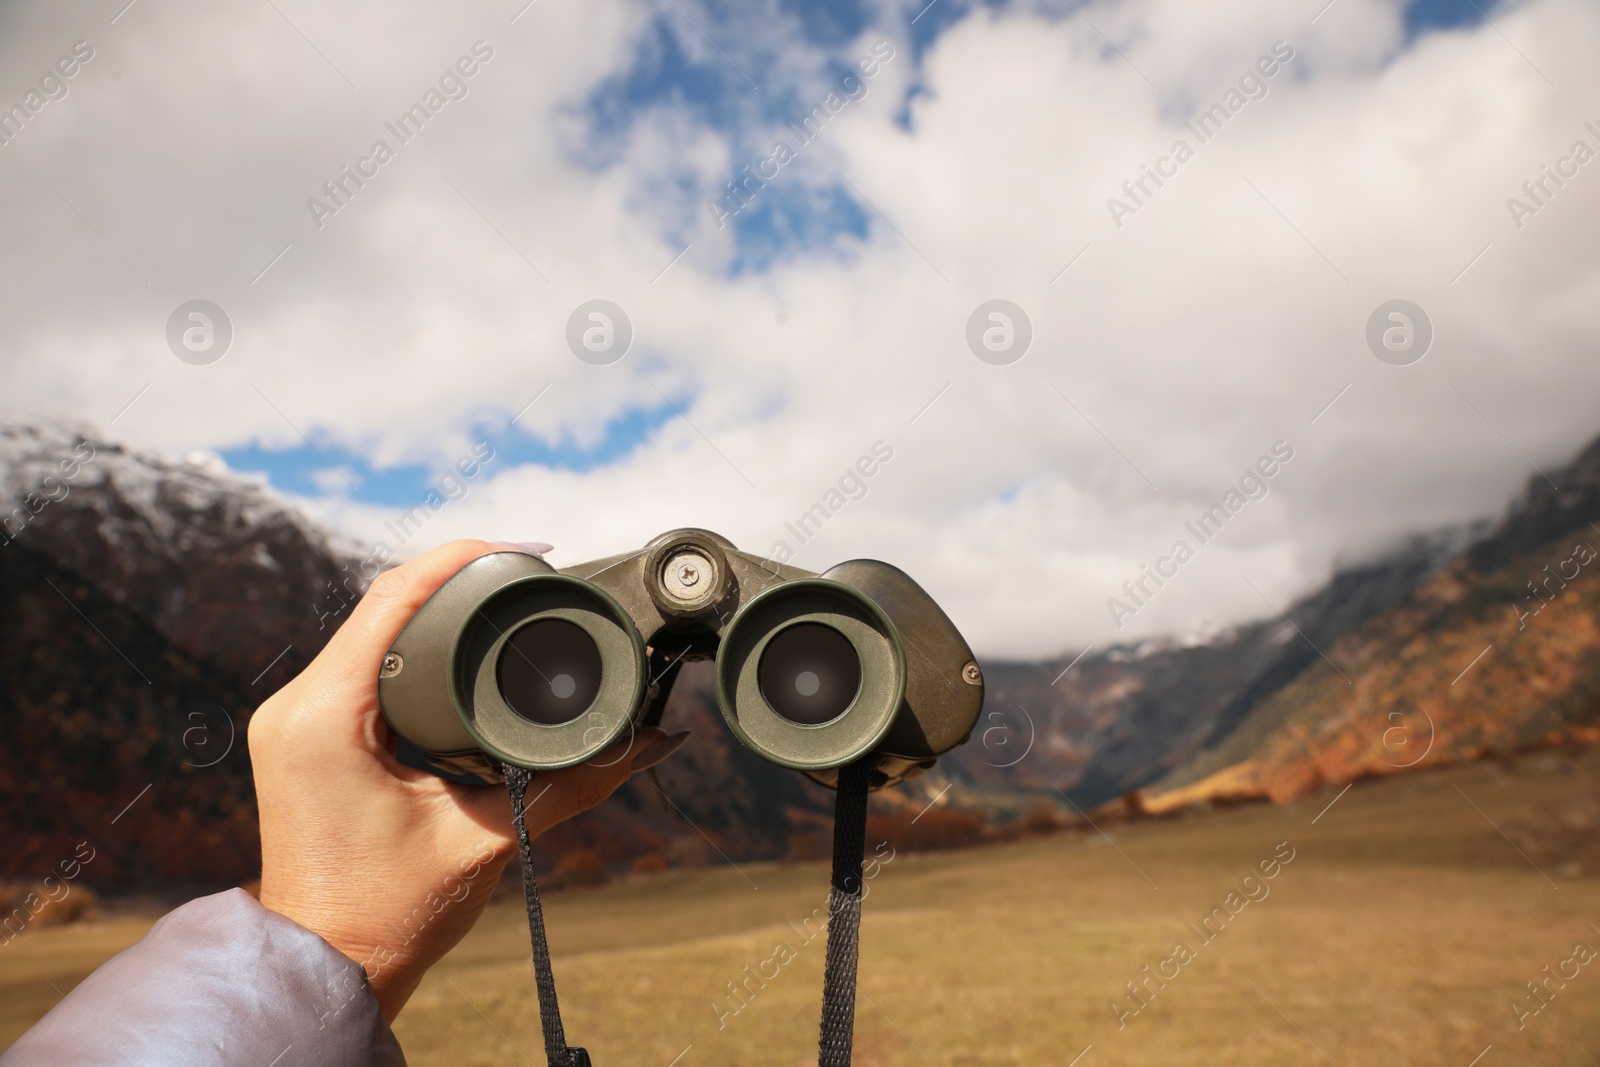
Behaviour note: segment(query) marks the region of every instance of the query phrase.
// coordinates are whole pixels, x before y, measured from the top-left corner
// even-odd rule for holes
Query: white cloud
[[[774,184],[847,180],[870,202],[871,236],[730,280],[731,245],[702,202],[745,156],[676,106],[653,107],[606,169],[578,165],[576,103],[629,62],[645,17],[631,4],[534,5],[513,26],[499,6],[319,9],[300,4],[245,9],[138,4],[118,20],[34,3],[0,17],[0,102],[80,38],[97,56],[0,156],[1,285],[15,310],[0,325],[8,405],[107,420],[150,383],[113,431],[176,454],[250,441],[290,447],[315,428],[383,462],[452,459],[470,447],[474,419],[507,420],[548,384],[520,425],[591,442],[617,412],[693,395],[693,408],[620,463],[585,474],[501,466],[431,521],[417,543],[467,535],[554,541],[559,562],[620,551],[676,524],[707,525],[762,553],[877,439],[895,456],[796,560],[809,567],[867,554],[900,563],[939,596],[983,653],[1030,655],[1265,615],[1251,582],[1279,605],[1321,581],[1335,560],[1372,551],[1410,530],[1494,512],[1531,471],[1503,435],[1547,470],[1596,432],[1599,162],[1590,164],[1518,231],[1504,201],[1600,122],[1600,15],[1575,0],[1542,0],[1493,10],[1496,27],[1427,35],[1408,48],[1393,4],[1341,0],[1315,22],[1271,4],[1095,3],[1087,11],[1122,53],[1072,10],[968,14],[924,55],[909,131],[894,122],[915,66],[900,14],[840,53],[849,58],[887,36],[899,54]],[[496,52],[454,102],[319,231],[304,203],[480,38]],[[1119,632],[1105,605],[1280,438],[1296,449],[1265,500],[1251,504]],[[1281,38],[1296,57],[1118,230],[1105,202],[1170,147],[1190,109],[1209,106]],[[1384,366],[1363,345],[1366,315],[1393,296],[1420,302],[1438,330],[1432,352],[1411,368]],[[217,300],[234,318],[233,350],[213,367],[187,367],[165,350],[166,315],[194,296]],[[637,329],[632,352],[609,368],[579,363],[562,341],[568,313],[594,296],[622,303]],[[1033,318],[1033,349],[1007,368],[979,363],[963,340],[968,314],[992,296],[1016,300]],[[816,52],[779,34],[738,50],[767,93],[817,100]],[[388,510],[324,500],[311,505],[361,536],[380,537]],[[732,106],[754,122],[754,96]]]

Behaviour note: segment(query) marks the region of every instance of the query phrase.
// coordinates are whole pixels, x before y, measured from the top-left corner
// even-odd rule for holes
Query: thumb
[[[638,770],[642,770],[664,758],[655,747],[671,740],[662,730],[652,727],[636,731],[617,741],[586,763],[556,771],[537,773],[529,787],[525,807],[529,836],[536,836],[558,823],[599,805]],[[678,741],[667,754],[683,742]]]
[[[636,771],[653,765],[683,743],[678,740],[663,754],[655,746],[674,740],[658,728],[646,728],[619,739],[589,762],[560,770],[535,772],[522,800],[530,839],[535,839],[552,827],[600,804]],[[476,786],[449,784],[444,788],[456,798],[475,834],[489,828],[497,837],[496,850],[502,862],[517,852],[510,793],[503,787]]]

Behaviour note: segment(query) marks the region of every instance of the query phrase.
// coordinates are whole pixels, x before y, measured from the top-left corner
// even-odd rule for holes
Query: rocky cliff
[[[1249,705],[1233,728],[1213,737],[1154,788],[1143,803],[1156,811],[1211,797],[1293,799],[1321,785],[1501,753],[1537,744],[1600,740],[1600,444],[1597,440],[1565,468],[1534,476],[1505,518],[1381,613],[1320,647],[1327,656]]]

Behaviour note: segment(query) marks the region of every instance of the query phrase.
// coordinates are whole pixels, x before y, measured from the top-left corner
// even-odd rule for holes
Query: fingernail
[[[544,554],[552,551],[554,546],[539,542],[523,542],[497,541],[491,543],[494,547],[523,552],[542,558]]]
[[[683,731],[660,739],[643,750],[635,756],[630,766],[630,774],[641,772],[662,762],[678,750],[690,737],[690,731]]]

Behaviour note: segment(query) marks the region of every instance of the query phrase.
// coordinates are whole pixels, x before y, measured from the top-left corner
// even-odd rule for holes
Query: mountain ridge
[[[265,486],[201,454],[179,463],[130,450],[79,424],[44,421],[0,427],[0,534],[0,810],[20,842],[0,858],[0,876],[28,876],[90,833],[105,847],[88,878],[106,888],[214,885],[249,880],[258,863],[253,789],[242,734],[253,708],[307,665],[337,626],[325,607],[365,552],[354,540],[323,528]],[[1044,826],[1041,802],[1085,811],[1132,796],[1149,811],[1221,799],[1290,799],[1324,783],[1401,769],[1383,744],[1405,732],[1384,716],[1407,710],[1384,694],[1445,685],[1485,643],[1507,651],[1471,668],[1505,693],[1544,693],[1524,708],[1505,697],[1473,714],[1442,715],[1446,735],[1418,766],[1560,736],[1591,740],[1600,687],[1585,659],[1600,645],[1600,624],[1585,605],[1596,580],[1587,570],[1523,628],[1507,606],[1529,595],[1516,587],[1572,531],[1589,522],[1600,548],[1600,439],[1549,480],[1537,475],[1501,517],[1416,536],[1388,553],[1337,569],[1327,582],[1274,617],[1244,623],[1204,643],[1148,641],[1035,661],[983,660],[989,702],[971,740],[923,777],[874,799],[879,825],[937,840],[977,840],[985,820]],[[651,780],[630,781],[612,801],[539,839],[539,864],[578,881],[633,867],[826,855],[832,793],[751,755],[728,734],[717,711],[708,664],[689,664],[671,700],[668,722],[695,735]],[[1421,664],[1386,652],[1419,641],[1431,651]],[[1341,670],[1361,676],[1342,693]]]
[[[1145,810],[1160,811],[1213,797],[1286,802],[1328,782],[1341,782],[1565,740],[1593,743],[1600,714],[1600,616],[1594,608],[1600,589],[1600,516],[1600,443],[1597,438],[1560,470],[1533,475],[1502,519],[1399,600],[1393,609],[1354,628],[1323,650],[1323,662],[1254,705],[1234,728],[1159,780],[1140,801]]]

